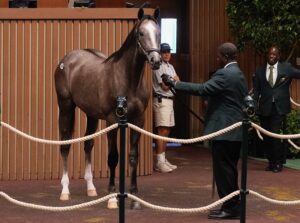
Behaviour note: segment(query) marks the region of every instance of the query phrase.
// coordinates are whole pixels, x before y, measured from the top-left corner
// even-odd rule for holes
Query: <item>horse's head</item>
[[[159,49],[160,37],[160,28],[157,22],[157,19],[159,15],[159,9],[156,9],[153,16],[144,16],[144,12],[142,8],[141,8],[138,13],[139,24],[137,25],[136,32],[136,36],[139,49],[146,57],[149,63],[154,70],[159,68],[161,64],[161,58]]]

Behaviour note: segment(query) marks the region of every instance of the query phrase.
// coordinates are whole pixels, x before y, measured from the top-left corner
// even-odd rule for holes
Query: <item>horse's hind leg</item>
[[[84,179],[86,180],[87,184],[87,195],[90,196],[97,196],[96,188],[95,187],[93,183],[93,177],[91,163],[91,152],[94,145],[94,139],[91,139],[84,142],[85,158],[85,163],[86,163]],[[85,135],[89,135],[95,133],[95,132],[97,129],[98,123],[98,119],[90,118],[92,117],[87,117],[87,126]]]
[[[66,140],[71,139],[74,127],[75,109],[74,103],[69,100],[64,100],[66,101],[60,101],[59,112],[59,128],[60,132],[61,140]],[[69,180],[67,168],[67,161],[70,148],[71,144],[66,144],[68,145],[61,145],[60,148],[60,152],[62,157],[63,163],[63,175],[61,181],[62,186],[62,190],[60,198],[60,200],[69,200],[70,193],[69,190]]]

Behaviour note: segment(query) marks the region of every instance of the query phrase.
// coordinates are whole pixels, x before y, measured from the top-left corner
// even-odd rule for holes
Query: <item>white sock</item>
[[[158,154],[157,155],[157,161],[160,162],[165,162],[165,152]]]

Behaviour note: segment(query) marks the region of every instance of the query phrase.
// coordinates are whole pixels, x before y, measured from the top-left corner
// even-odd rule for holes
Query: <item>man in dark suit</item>
[[[286,116],[291,110],[289,87],[290,87],[293,78],[300,79],[300,70],[293,68],[289,63],[279,63],[280,53],[278,47],[273,46],[268,50],[267,59],[267,64],[257,69],[253,77],[253,87],[254,99],[257,103],[257,113],[260,119],[260,123],[263,128],[274,133],[279,133],[285,130]],[[275,139],[264,135],[264,147],[268,161],[269,161],[266,171],[271,171],[275,173],[281,172],[286,158],[286,148],[280,139]]]
[[[235,45],[231,43],[224,43],[218,47],[218,54],[217,59],[221,68],[216,71],[206,83],[193,83],[177,81],[167,76],[163,76],[163,81],[168,85],[173,87],[178,91],[183,91],[195,95],[208,97],[208,105],[206,114],[206,118],[204,134],[209,134],[225,128],[242,120],[244,116],[242,108],[244,98],[247,94],[247,86],[245,78],[237,63],[237,49]],[[239,189],[238,184],[238,175],[237,164],[239,159],[242,137],[241,127],[225,134],[223,134],[212,139],[213,172],[215,177],[219,197],[222,198]],[[238,219],[240,216],[240,199],[238,195],[223,204],[220,210],[211,211],[208,217],[214,219]]]

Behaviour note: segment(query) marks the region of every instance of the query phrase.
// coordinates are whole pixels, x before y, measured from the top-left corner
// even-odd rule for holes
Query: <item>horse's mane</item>
[[[128,49],[132,41],[134,41],[136,37],[136,30],[143,21],[143,20],[148,19],[150,19],[156,22],[156,21],[153,17],[149,15],[145,15],[139,22],[135,24],[135,25],[128,35],[125,41],[120,48],[120,49],[111,54],[104,62],[116,61],[120,59],[125,51]]]

